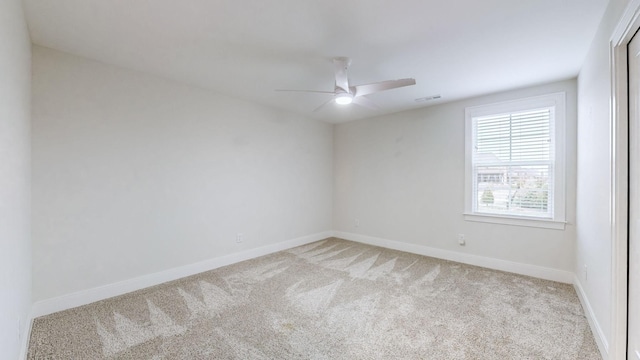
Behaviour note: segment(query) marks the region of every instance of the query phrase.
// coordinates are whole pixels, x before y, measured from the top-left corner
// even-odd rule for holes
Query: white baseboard
[[[379,238],[359,234],[337,231],[332,232],[335,237],[381,247],[432,257],[508,272],[569,284],[573,283],[574,273],[568,271],[515,262],[446,250],[421,245],[402,242]]]
[[[593,334],[600,352],[603,359],[609,359],[609,345],[607,341],[606,337],[599,323],[596,318],[592,308],[580,281],[578,277],[574,275],[573,285],[584,310],[587,319]]]
[[[21,360],[25,360],[27,359],[28,349],[31,331],[32,326],[34,317],[30,314],[26,321],[21,337],[21,351],[19,359]]]
[[[32,305],[32,318],[42,316],[109,298],[181,278],[247,260],[273,253],[327,238],[334,234],[330,231],[326,231],[289,240],[236,253],[227,255],[196,263],[166,270],[161,272],[150,274],[127,280],[81,291],[37,302]]]

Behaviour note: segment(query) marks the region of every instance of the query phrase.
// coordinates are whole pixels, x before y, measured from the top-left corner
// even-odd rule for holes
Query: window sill
[[[465,221],[469,221],[491,223],[507,225],[518,226],[542,228],[560,230],[565,230],[566,221],[559,221],[555,220],[526,217],[516,217],[500,215],[469,213],[464,213],[464,217]]]

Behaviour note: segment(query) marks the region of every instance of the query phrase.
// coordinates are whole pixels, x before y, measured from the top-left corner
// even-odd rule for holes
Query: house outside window
[[[471,107],[466,109],[465,214],[465,220],[560,229],[564,229],[565,219],[565,182],[564,178],[565,114],[565,93],[556,93],[547,95],[494,104]]]

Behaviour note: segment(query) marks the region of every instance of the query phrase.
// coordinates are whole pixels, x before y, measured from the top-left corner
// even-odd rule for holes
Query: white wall
[[[31,83],[30,60],[31,54],[29,37],[20,0],[0,1],[0,358],[5,359],[17,359],[21,348],[18,336],[18,320],[23,334],[31,304],[31,251],[30,228],[30,111]]]
[[[326,124],[141,73],[123,69],[36,46],[33,50],[33,222],[34,299],[42,300],[279,242],[331,230],[332,194],[332,126]],[[236,233],[244,233],[244,243],[235,243]]]
[[[514,262],[567,272],[574,270],[575,204],[575,165],[576,83],[575,79],[455,102],[337,125],[334,129],[334,230],[461,253]],[[471,222],[463,219],[464,204],[465,138],[465,107],[540,95],[564,90],[567,95],[567,144],[566,148],[567,176],[567,230],[555,230]],[[458,233],[466,234],[467,245],[463,247],[457,244]],[[360,227],[355,227],[355,219],[359,219]]]
[[[611,161],[610,157],[611,141],[610,103],[611,87],[609,41],[627,3],[627,0],[612,0],[604,16],[578,78],[578,142],[577,191],[576,266],[575,270],[579,283],[594,314],[597,323],[605,337],[606,344],[611,340],[611,258],[611,229],[610,215],[611,207]],[[588,278],[584,276],[584,265],[588,266]]]

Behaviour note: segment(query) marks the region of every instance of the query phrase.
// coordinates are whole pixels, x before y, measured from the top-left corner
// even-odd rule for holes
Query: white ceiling
[[[32,41],[37,44],[108,63],[139,70],[207,88],[222,93],[331,122],[341,122],[419,107],[446,101],[573,77],[577,75],[607,4],[606,0],[342,0],[24,0]],[[355,106],[329,106],[316,113],[311,112],[331,95],[273,92],[279,88],[333,90],[333,69],[331,57],[348,56],[353,60],[348,74],[353,85],[409,77],[416,78],[417,85],[370,95],[383,109],[374,111]],[[427,103],[418,103],[413,99],[441,94],[443,99]]]

